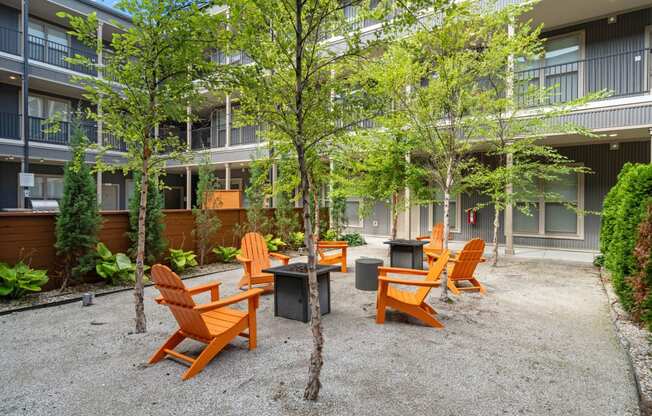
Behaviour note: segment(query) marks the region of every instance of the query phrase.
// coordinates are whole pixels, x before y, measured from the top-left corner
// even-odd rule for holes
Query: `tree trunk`
[[[310,317],[310,326],[313,337],[313,350],[310,357],[308,381],[304,391],[304,399],[309,400],[317,400],[321,386],[320,378],[320,374],[323,363],[323,345],[324,341],[322,331],[318,284],[316,270],[316,247],[315,240],[310,212],[310,193],[309,176],[305,162],[305,155],[303,149],[299,146],[297,150],[301,179],[301,186],[303,206],[303,220],[305,233],[304,240],[308,254],[308,272]]]
[[[148,183],[148,158],[144,157],[141,175],[140,201],[138,223],[138,234],[136,264],[136,279],[134,291],[136,319],[135,320],[136,325],[135,330],[136,333],[142,333],[146,332],[146,319],[144,309],[144,266],[145,244],[146,231],[145,228],[147,201]]]
[[[392,240],[396,240],[397,236],[398,210],[399,197],[397,192],[392,193],[392,223],[391,238]]]
[[[499,245],[498,240],[498,236],[500,221],[500,210],[496,207],[494,207],[495,213],[494,212],[493,231],[493,255],[491,264],[493,267],[497,266],[498,260],[498,247]]]
[[[444,225],[443,236],[443,249],[448,251],[448,240],[450,229],[450,217],[449,213],[450,203],[450,191],[453,183],[452,170],[452,161],[449,160],[444,190],[444,217],[443,221]],[[445,267],[442,274],[441,283],[442,292],[441,290],[440,301],[447,302],[450,300],[448,294],[448,279],[447,268]]]
[[[62,293],[68,286],[69,281],[71,273],[71,264],[72,260],[69,255],[67,255],[65,261],[65,266],[63,272],[63,280],[61,286],[58,293]]]

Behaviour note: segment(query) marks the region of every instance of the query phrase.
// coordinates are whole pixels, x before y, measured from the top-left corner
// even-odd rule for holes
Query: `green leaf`
[[[103,243],[99,242],[97,245],[97,249],[96,247],[97,252],[103,260],[107,260],[112,259],[113,255],[109,249]]]
[[[116,263],[118,270],[128,270],[132,269],[133,266],[131,261],[129,257],[123,253],[120,253],[116,254]]]

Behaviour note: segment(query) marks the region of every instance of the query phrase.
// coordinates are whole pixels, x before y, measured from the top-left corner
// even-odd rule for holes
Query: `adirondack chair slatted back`
[[[482,239],[477,238],[468,241],[461,252],[457,255],[456,262],[453,267],[448,278],[452,280],[463,279],[468,279],[472,277],[474,272],[484,253],[485,244]]]
[[[181,330],[189,335],[204,339],[210,339],[211,337],[208,329],[200,313],[194,310],[195,304],[190,294],[177,274],[164,265],[157,264],[152,267],[152,277],[156,287],[160,292],[166,304],[170,309],[173,315],[177,321]]]
[[[241,241],[241,251],[243,256],[251,260],[252,272],[254,276],[263,272],[261,270],[271,267],[267,245],[264,238],[261,234],[254,232],[246,233]]]
[[[438,280],[441,273],[447,265],[449,259],[450,253],[447,251],[445,251],[430,268],[428,273],[426,276],[425,281],[430,282],[434,282]],[[422,303],[425,299],[429,293],[431,289],[430,287],[420,287],[416,292],[416,298],[418,303]]]
[[[438,250],[443,250],[444,230],[444,223],[436,223],[433,227],[431,238],[427,248]]]

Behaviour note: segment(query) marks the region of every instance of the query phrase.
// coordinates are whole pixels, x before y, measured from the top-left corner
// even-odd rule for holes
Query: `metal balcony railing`
[[[76,49],[66,45],[50,41],[33,35],[29,35],[29,58],[41,62],[68,69],[89,75],[97,75],[96,67],[88,67],[84,65],[72,65],[65,59],[77,55],[83,56],[89,59],[93,64],[97,63],[97,56],[92,52]]]
[[[16,30],[4,27],[0,27],[0,51],[16,55],[20,55],[20,32]]]
[[[201,128],[192,129],[191,135],[192,139],[191,144],[192,149],[203,149],[211,147],[211,127],[203,127]]]
[[[111,150],[125,152],[127,151],[127,147],[125,141],[116,137],[113,133],[106,131],[102,134],[103,140],[102,145],[111,149]]]
[[[538,105],[548,105],[572,101],[588,94],[606,89],[615,97],[631,96],[650,93],[650,63],[652,56],[649,48],[580,60],[566,63],[535,68],[515,72],[515,92],[519,104],[525,107],[530,107]],[[537,91],[549,90],[549,92],[536,96]]]
[[[70,143],[70,138],[73,133],[73,129],[71,123],[67,121],[55,121],[38,117],[29,116],[29,140],[45,143],[67,145]],[[95,122],[84,121],[80,123],[80,128],[89,141],[92,143],[97,143],[97,126]],[[17,131],[21,131],[17,125]]]
[[[259,128],[258,126],[244,126],[236,128],[231,128],[230,145],[237,145],[254,144],[259,142],[257,135]]]
[[[16,113],[10,113],[0,112],[0,138],[20,140],[20,115]]]

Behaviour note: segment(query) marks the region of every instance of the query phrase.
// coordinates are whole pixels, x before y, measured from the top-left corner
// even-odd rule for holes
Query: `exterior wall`
[[[0,5],[0,27],[1,27],[17,31],[19,30],[19,15],[20,11],[14,8],[4,5]]]
[[[16,208],[18,205],[18,174],[20,171],[20,163],[12,162],[0,162],[0,209],[7,208]]]
[[[617,176],[625,162],[642,163],[650,163],[650,142],[647,138],[645,141],[621,143],[619,150],[609,150],[609,144],[599,144],[563,147],[559,148],[559,152],[565,156],[591,169],[594,173],[585,175],[584,184],[584,207],[586,211],[600,212],[605,195],[616,182]],[[556,238],[530,237],[514,237],[514,245],[577,250],[598,250],[599,246],[600,216],[593,214],[589,214],[584,217],[584,239],[580,240]],[[460,233],[452,233],[452,240],[464,241],[478,237],[488,242],[492,241],[493,235],[493,208],[489,207],[481,209],[478,213],[476,226],[467,224],[465,211],[484,198],[477,194],[463,194],[462,199],[462,219]],[[503,215],[501,219],[501,227],[499,233],[499,243],[504,243]]]

